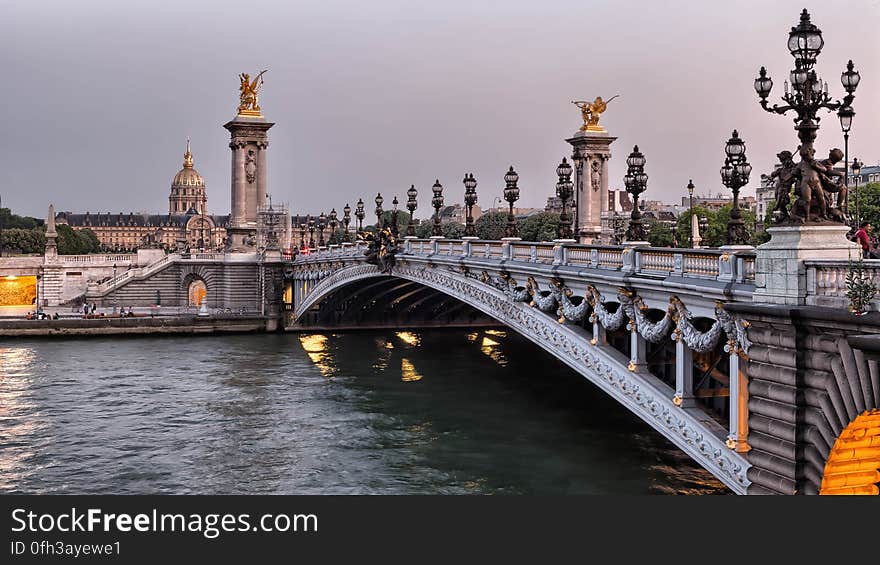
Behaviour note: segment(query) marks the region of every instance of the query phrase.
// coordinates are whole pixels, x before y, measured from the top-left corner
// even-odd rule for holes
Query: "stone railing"
[[[60,263],[73,264],[104,265],[112,266],[113,264],[122,265],[131,265],[137,263],[137,254],[90,254],[88,255],[58,255]]]
[[[806,274],[806,301],[807,305],[837,307],[841,308],[849,306],[849,300],[846,296],[847,290],[846,279],[850,268],[855,266],[855,262],[851,263],[845,260],[808,260],[804,262]],[[862,265],[868,270],[875,285],[880,289],[880,260],[865,260]],[[874,310],[880,306],[880,294],[873,302]]]
[[[403,240],[400,256],[435,258],[449,257],[478,260],[485,259],[504,262],[620,271],[628,274],[656,278],[660,276],[715,280],[727,283],[753,284],[755,273],[755,253],[746,251],[733,253],[717,249],[662,248],[590,245],[568,243],[472,240],[430,239],[411,238]],[[296,261],[306,261],[345,256],[352,257],[362,255],[366,243],[360,242],[356,245],[315,249],[308,255],[300,254]]]
[[[148,266],[140,269],[130,269],[97,285],[89,285],[89,294],[96,293],[104,294],[119,286],[126,281],[136,276],[145,277],[163,268],[172,261],[182,258],[177,254],[169,254]]]

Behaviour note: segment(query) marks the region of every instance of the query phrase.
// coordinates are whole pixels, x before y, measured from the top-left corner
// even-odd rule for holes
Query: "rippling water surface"
[[[627,493],[725,493],[723,486],[656,432],[554,358],[507,331],[372,332],[368,333],[43,340],[0,340],[0,492],[55,493],[298,494]]]

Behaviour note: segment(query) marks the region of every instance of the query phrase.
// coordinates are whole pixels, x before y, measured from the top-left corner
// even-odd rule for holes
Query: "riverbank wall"
[[[48,337],[171,334],[211,334],[271,332],[279,330],[279,319],[263,316],[212,316],[208,317],[190,316],[160,316],[158,317],[100,317],[91,319],[75,318],[52,320],[0,320],[0,339],[19,337]]]

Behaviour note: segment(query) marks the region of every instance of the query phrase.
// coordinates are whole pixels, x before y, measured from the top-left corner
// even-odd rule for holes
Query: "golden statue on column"
[[[258,103],[258,93],[263,83],[262,75],[268,70],[262,70],[251,82],[249,73],[242,73],[239,75],[240,81],[240,104],[238,110],[238,115],[258,117],[262,117],[261,109]]]
[[[579,131],[586,132],[608,133],[606,130],[598,124],[600,115],[606,111],[608,103],[620,95],[616,95],[607,100],[603,100],[601,96],[597,96],[593,102],[583,101],[570,101],[574,104],[581,110],[583,123]]]

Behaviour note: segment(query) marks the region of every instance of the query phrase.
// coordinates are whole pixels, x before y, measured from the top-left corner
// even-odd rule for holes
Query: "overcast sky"
[[[420,190],[418,215],[427,216],[432,182],[439,177],[449,204],[462,200],[464,172],[476,174],[480,203],[488,208],[503,189],[503,174],[510,164],[520,173],[521,206],[543,206],[554,187],[556,164],[571,151],[565,140],[580,126],[580,113],[569,100],[619,95],[601,119],[612,135],[611,187],[622,187],[626,156],[636,143],[647,156],[648,199],[679,200],[692,177],[699,193],[718,193],[724,141],[738,127],[755,170],[749,193],[781,149],[796,149],[792,120],[761,111],[752,84],[761,64],[775,80],[774,100],[793,62],[785,46],[789,29],[806,6],[827,42],[816,69],[837,98],[843,95],[839,75],[850,57],[861,72],[849,152],[869,163],[880,162],[880,0],[790,1],[454,0],[423,2],[416,0],[301,0],[272,2],[57,0],[7,3],[0,24],[0,62],[5,75],[1,97],[0,194],[4,205],[24,214],[43,216],[50,201],[61,211],[167,211],[170,181],[180,167],[186,138],[191,137],[196,167],[207,182],[210,212],[226,214],[230,207],[230,152],[224,123],[234,117],[238,101],[238,74],[268,68],[260,102],[270,122],[269,189],[275,201],[288,201],[293,211],[319,212],[364,198],[370,212],[376,192],[403,200],[411,183]],[[836,115],[826,115],[816,144],[819,155],[843,143]]]

